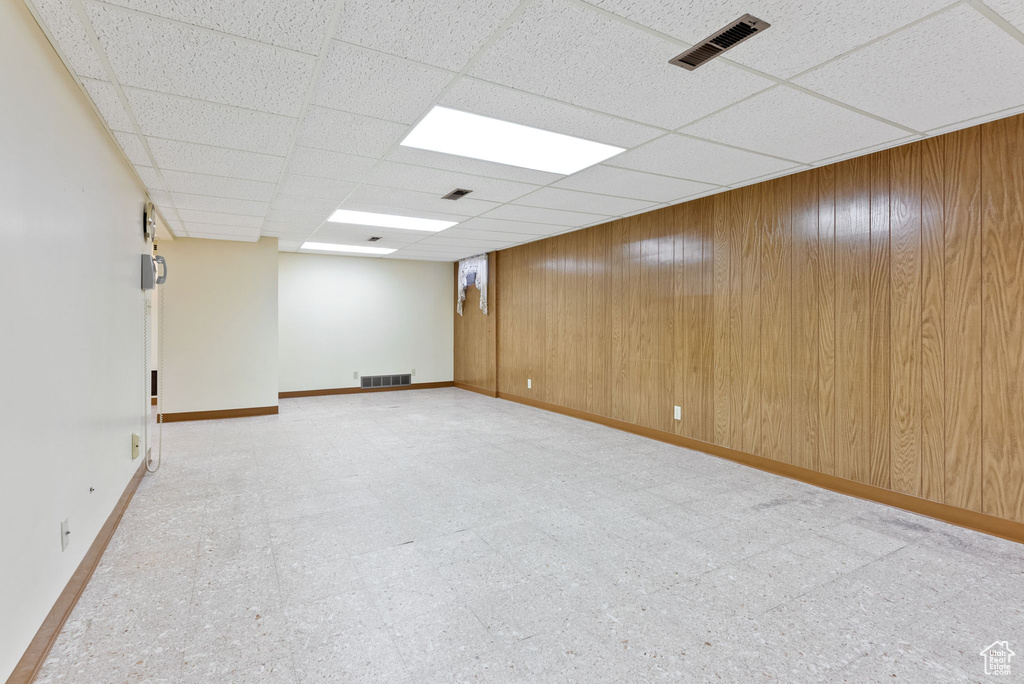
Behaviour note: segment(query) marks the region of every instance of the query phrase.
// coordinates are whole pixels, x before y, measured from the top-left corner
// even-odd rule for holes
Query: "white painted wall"
[[[454,279],[451,263],[283,253],[279,257],[280,390],[285,391],[355,387],[359,385],[352,372],[369,375],[416,372],[413,383],[449,381],[453,380],[453,337]]]
[[[144,295],[140,287],[140,255],[146,250],[140,229],[145,192],[22,2],[0,2],[0,247],[0,583],[0,681],[6,680],[142,461],[131,461],[131,433],[142,431],[145,410]],[[68,517],[72,534],[69,549],[61,552],[59,522]]]
[[[162,412],[169,413],[274,406],[278,405],[278,281],[277,238],[264,238],[255,243],[180,238],[170,242],[159,241],[157,253],[167,258],[168,279],[160,296],[163,350],[163,368],[159,369]]]

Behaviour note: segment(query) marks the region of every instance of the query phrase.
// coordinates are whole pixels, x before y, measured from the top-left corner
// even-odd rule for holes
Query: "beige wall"
[[[144,193],[128,165],[21,2],[0,2],[0,199],[0,484],[0,681],[6,680],[142,461],[131,461],[131,433],[142,431],[145,407],[144,296],[140,288],[141,221]],[[59,523],[67,517],[72,531],[69,549],[61,552]]]
[[[414,383],[452,381],[454,289],[451,263],[283,253],[279,255],[279,282],[280,390],[285,391],[354,387],[360,385],[353,372],[365,375],[408,373],[415,369]]]
[[[158,252],[167,259],[169,276],[161,295],[163,334],[163,366],[160,370],[162,412],[169,413],[277,406],[278,374],[277,304],[277,238],[264,238],[254,243],[197,239],[181,239],[158,243]]]

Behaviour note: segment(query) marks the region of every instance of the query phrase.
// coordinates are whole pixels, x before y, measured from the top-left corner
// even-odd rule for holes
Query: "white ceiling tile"
[[[473,67],[470,74],[483,79],[664,128],[676,128],[772,85],[771,81],[719,61],[710,63],[690,73],[667,62],[681,51],[678,44],[664,40],[575,3],[558,0],[538,0],[496,41]]]
[[[432,244],[425,240],[421,240],[405,248],[410,253],[446,255],[474,255],[486,250],[486,247],[470,245],[461,246],[453,245],[444,245]]]
[[[208,146],[180,141],[149,137],[147,141],[159,167],[165,170],[173,170],[241,178],[276,183],[280,176],[284,161],[282,157],[226,148]]]
[[[864,110],[921,131],[928,130],[1003,109],[1024,104],[1024,45],[968,5],[960,5],[890,37],[867,46],[796,79],[797,84]]]
[[[198,29],[91,1],[87,9],[97,35],[119,81],[123,85],[159,91],[288,116],[297,116],[313,72],[315,57],[229,36]]]
[[[598,215],[532,207],[515,204],[507,204],[499,207],[486,214],[484,218],[489,218],[537,223],[544,223],[562,226],[582,226],[602,221],[605,217]]]
[[[671,134],[616,156],[613,165],[654,173],[719,185],[725,185],[793,167],[791,163],[773,158],[712,143]]]
[[[165,213],[165,220],[169,228],[174,236],[179,237],[185,236],[186,232],[182,223],[179,221],[172,219],[168,219]]]
[[[711,190],[717,186],[662,176],[626,169],[603,165],[597,165],[581,171],[554,184],[557,187],[655,202],[667,202],[680,199]]]
[[[249,180],[183,172],[170,170],[160,170],[168,189],[173,193],[179,192],[183,193],[196,194],[206,193],[213,196],[264,202],[269,201],[274,191],[274,184]]]
[[[496,202],[505,202],[515,199],[535,190],[539,186],[499,179],[494,179],[442,170],[387,161],[381,161],[364,180],[366,184],[399,188],[424,192],[440,196],[459,188],[469,189],[474,192],[464,199],[479,199]]]
[[[440,104],[456,109],[599,142],[629,148],[660,136],[662,130],[600,113],[586,110],[575,106],[511,88],[471,78],[462,78],[443,97]]]
[[[770,28],[731,50],[724,57],[781,78],[787,78],[905,25],[953,3],[956,0],[913,0],[902,2],[887,0],[860,0],[844,2],[808,2],[804,0],[779,0],[752,3],[748,0],[693,0],[684,3],[658,2],[639,0],[589,0],[592,4],[689,43],[700,42],[747,12],[771,24]]]
[[[420,218],[435,219],[444,221],[459,222],[467,220],[466,217],[448,212],[407,208],[397,212],[394,207],[385,205],[361,203],[347,201],[340,206],[348,210],[390,214],[399,214],[405,216]],[[421,234],[428,233],[432,231],[408,231],[404,229],[395,229],[404,233]]]
[[[144,135],[277,155],[287,154],[291,135],[297,120],[293,118],[137,89],[125,88],[125,94]]]
[[[653,206],[651,202],[557,188],[547,187],[538,190],[517,200],[517,204],[529,206],[607,215],[619,215],[639,211]]]
[[[985,4],[1000,15],[1004,19],[1020,31],[1024,33],[1024,4],[1019,0],[984,0]]]
[[[202,233],[189,231],[188,238],[245,242],[257,242],[259,239],[259,233],[252,235],[232,235],[217,233]]]
[[[151,167],[143,165],[135,165],[136,170],[147,189],[154,190],[162,190],[166,189],[159,176],[157,170]]]
[[[340,200],[324,199],[290,195],[278,193],[271,203],[271,209],[278,210],[320,214],[327,216],[338,206]]]
[[[341,224],[327,223],[320,227],[309,239],[313,241],[319,241],[337,244],[369,244],[369,237],[381,237],[382,239],[371,244],[377,246],[395,248],[413,243],[423,238],[425,234],[423,232]]]
[[[188,2],[160,0],[104,0],[108,3],[238,36],[311,54],[318,54],[326,37],[327,27],[335,4],[335,0],[304,0],[298,3],[291,0],[204,0],[200,2]]]
[[[290,174],[313,176],[327,179],[359,182],[375,163],[374,159],[312,148],[296,146],[293,151],[287,169]],[[289,194],[298,194],[290,191]]]
[[[404,250],[400,250],[394,253],[382,256],[381,258],[402,260],[419,261],[447,262],[450,263],[457,260],[443,256],[429,256],[413,253],[409,253]]]
[[[807,163],[906,137],[907,131],[860,114],[789,87],[780,86],[762,93],[682,129],[683,133],[763,153]]]
[[[324,61],[314,96],[314,103],[331,108],[407,124],[415,122],[453,77],[452,73],[332,40],[329,52]]]
[[[90,41],[88,34],[77,13],[72,0],[30,0],[37,10],[40,19],[66,59],[72,72],[83,77],[106,80],[108,76]]]
[[[388,149],[402,137],[408,129],[407,125],[317,106],[309,106],[296,143],[304,146],[377,158],[384,156]]]
[[[881,150],[886,149],[924,138],[918,134],[909,134],[907,137],[877,145],[864,148],[854,151],[815,161],[811,166],[820,166],[838,162],[842,160],[865,155]],[[775,174],[765,178],[777,177],[784,174]]]
[[[306,226],[296,226],[291,224],[272,222],[266,222],[263,227],[262,234],[272,237],[276,237],[295,240],[304,240],[317,229]]]
[[[446,213],[462,217],[479,215],[496,207],[498,203],[474,199],[467,197],[457,200],[444,200],[438,194],[424,193],[401,189],[366,185],[362,185],[351,194],[347,202],[365,204],[372,204],[390,207],[399,215],[405,209]]]
[[[453,230],[458,228],[493,231],[501,233],[517,233],[523,236],[542,236],[563,230],[565,226],[549,224],[542,224],[533,222],[516,220],[504,220],[487,217],[475,217],[447,230]]]
[[[425,0],[406,0],[382,4],[376,0],[348,0],[344,4],[336,37],[338,39],[409,59],[456,71],[460,70],[519,4],[521,0],[459,0],[444,2]]]
[[[196,194],[180,193],[175,193],[171,196],[176,207],[180,210],[184,209],[256,216],[263,217],[269,206],[267,202],[253,201]]]
[[[153,203],[159,206],[170,206],[172,203],[170,193],[163,190],[155,190],[149,189],[148,192],[150,199]]]
[[[511,232],[503,232],[491,231],[469,227],[463,227],[467,224],[462,224],[445,230],[441,234],[447,237],[454,238],[463,238],[485,240],[491,240],[497,242],[503,242],[511,244],[517,243],[525,239],[522,234]]]
[[[129,161],[133,164],[147,166],[151,163],[150,158],[138,137],[134,134],[117,131],[112,132]]]
[[[304,197],[333,200],[335,206],[343,200],[356,186],[355,182],[342,181],[290,173],[286,173],[283,177],[278,188],[279,193],[299,197]]]
[[[190,222],[186,220],[184,224],[190,235],[194,236],[197,234],[213,234],[226,236],[249,237],[259,236],[260,232],[260,227],[246,227],[218,224]]]
[[[561,175],[462,157],[409,147],[398,146],[386,158],[391,161],[455,172],[473,176],[477,176],[514,181],[536,185],[546,185],[563,177]]]
[[[450,238],[439,235],[427,238],[416,243],[416,247],[436,246],[440,248],[449,249],[474,248],[490,251],[496,250],[511,245],[513,241],[505,240],[493,240],[473,238]]]
[[[302,241],[296,241],[284,240],[282,239],[278,241],[278,247],[279,251],[284,252],[292,252],[297,250],[301,247]]]
[[[202,211],[179,208],[177,213],[186,224],[211,224],[252,228],[260,228],[263,224],[263,218],[259,216]]]
[[[85,88],[110,129],[114,131],[134,132],[134,128],[124,109],[113,85],[107,82],[90,79],[82,79]]]
[[[329,214],[325,213],[311,213],[270,209],[266,215],[266,222],[285,223],[298,227],[306,227],[315,228],[324,222]]]

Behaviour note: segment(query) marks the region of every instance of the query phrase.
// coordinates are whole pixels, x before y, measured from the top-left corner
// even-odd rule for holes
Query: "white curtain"
[[[487,299],[487,290],[488,274],[487,267],[488,261],[487,254],[467,258],[459,261],[458,278],[458,292],[457,311],[459,315],[463,315],[463,304],[466,297],[466,291],[470,274],[475,274],[475,283],[480,292],[480,309],[486,316],[488,312]]]

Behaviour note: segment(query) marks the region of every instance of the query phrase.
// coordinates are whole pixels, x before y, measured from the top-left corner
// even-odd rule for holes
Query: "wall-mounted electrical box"
[[[132,447],[131,456],[132,460],[137,459],[140,455],[140,436],[134,432],[132,435]]]
[[[70,535],[69,522],[67,518],[61,522],[61,527],[60,531],[61,535],[61,547],[62,551],[66,550],[69,544],[70,540]]]

